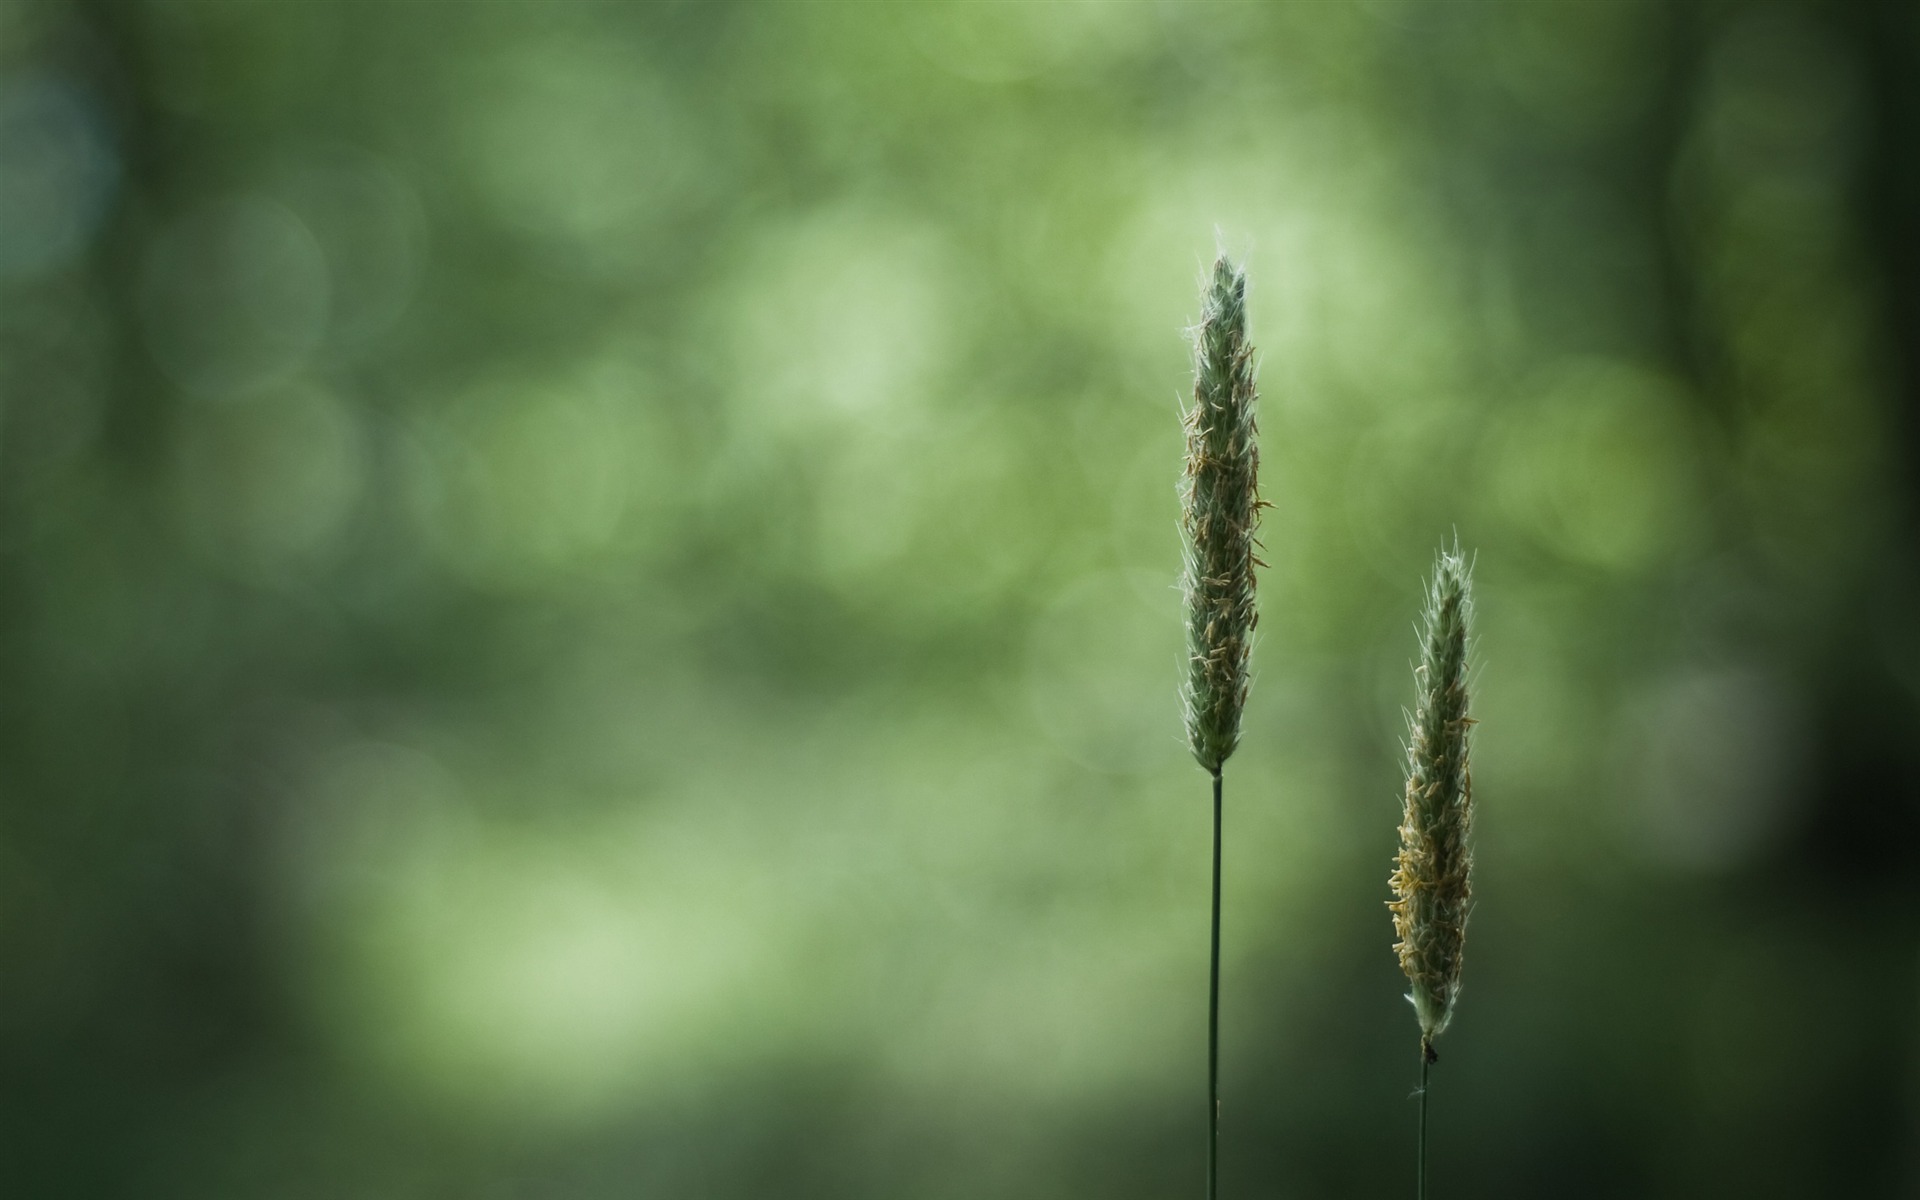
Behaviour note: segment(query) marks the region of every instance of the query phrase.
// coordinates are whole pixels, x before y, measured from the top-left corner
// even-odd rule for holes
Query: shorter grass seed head
[[[1425,1050],[1450,1021],[1459,994],[1464,937],[1471,901],[1472,852],[1470,842],[1473,808],[1469,755],[1471,726],[1467,680],[1473,610],[1470,569],[1456,542],[1453,549],[1440,552],[1427,597],[1420,664],[1416,671],[1417,707],[1412,715],[1400,850],[1390,882],[1395,898],[1389,903],[1398,940],[1395,949],[1412,988],[1408,998],[1416,1009]]]
[[[1216,775],[1237,746],[1241,716],[1249,689],[1249,660],[1256,621],[1254,567],[1259,564],[1255,534],[1261,502],[1257,490],[1258,457],[1253,352],[1246,339],[1245,276],[1223,256],[1214,263],[1195,337],[1196,377],[1193,406],[1185,413],[1186,463],[1182,484],[1184,553],[1183,588],[1188,614],[1188,673],[1184,691],[1185,720],[1191,752],[1203,768]]]

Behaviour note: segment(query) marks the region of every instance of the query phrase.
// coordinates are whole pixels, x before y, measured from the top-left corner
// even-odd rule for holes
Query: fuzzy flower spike
[[[1182,484],[1184,549],[1183,587],[1188,617],[1188,673],[1184,691],[1185,724],[1192,753],[1201,766],[1216,776],[1236,747],[1248,688],[1252,634],[1256,621],[1254,568],[1257,564],[1255,530],[1261,505],[1257,491],[1258,459],[1253,352],[1246,339],[1246,276],[1222,256],[1213,267],[1195,337],[1195,402],[1185,415],[1186,463]]]
[[[1469,756],[1471,726],[1467,680],[1473,610],[1470,571],[1456,540],[1453,549],[1440,552],[1426,602],[1421,663],[1416,672],[1417,708],[1412,716],[1400,851],[1390,880],[1395,898],[1389,904],[1399,940],[1395,948],[1412,988],[1408,997],[1417,1012],[1425,1057],[1432,1059],[1432,1040],[1448,1026],[1459,992],[1464,938],[1471,900],[1472,849],[1469,842],[1473,812]]]

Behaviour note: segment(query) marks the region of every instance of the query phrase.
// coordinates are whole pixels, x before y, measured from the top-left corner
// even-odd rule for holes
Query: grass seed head
[[[1188,669],[1184,692],[1185,723],[1192,753],[1203,768],[1216,775],[1236,747],[1249,684],[1249,661],[1256,618],[1254,567],[1259,564],[1255,534],[1261,504],[1257,489],[1258,458],[1253,351],[1246,338],[1246,276],[1223,256],[1215,262],[1204,294],[1202,317],[1194,332],[1196,377],[1193,406],[1185,413],[1186,463],[1182,483],[1184,554],[1183,588],[1188,616]]]
[[[1417,704],[1412,717],[1400,849],[1390,881],[1395,898],[1389,903],[1399,941],[1394,948],[1412,987],[1408,998],[1415,1007],[1425,1047],[1448,1026],[1459,994],[1464,937],[1471,901],[1472,852],[1470,842],[1472,811],[1468,669],[1473,609],[1470,571],[1457,543],[1439,554],[1428,594],[1422,633],[1422,656],[1416,672]]]

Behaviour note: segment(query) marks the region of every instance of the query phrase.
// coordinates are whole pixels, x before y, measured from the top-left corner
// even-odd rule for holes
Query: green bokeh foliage
[[[19,1196],[1161,1196],[1200,1183],[1207,790],[1182,748],[1176,487],[1197,279],[1220,246],[1246,265],[1262,398],[1262,635],[1226,819],[1223,1186],[1230,1194],[1383,1195],[1410,1175],[1415,1054],[1384,908],[1421,572],[1451,532],[1479,551],[1478,872],[1464,994],[1436,1080],[1432,1176],[1462,1196],[1894,1195],[1912,1186],[1916,868],[1904,858],[1920,661],[1899,318],[1907,291],[1891,174],[1916,43],[1898,8],[1720,3],[388,4],[10,0],[0,14],[0,1161]]]

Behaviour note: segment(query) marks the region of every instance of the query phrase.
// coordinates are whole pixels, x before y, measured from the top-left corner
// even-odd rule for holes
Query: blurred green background
[[[1257,685],[1227,778],[1223,1195],[1309,1198],[1411,1194],[1417,1040],[1384,911],[1421,576],[1453,530],[1480,558],[1479,886],[1462,1005],[1433,1078],[1436,1196],[1920,1196],[1920,506],[1915,9],[1899,2],[601,4],[3,1],[0,46],[0,1191],[23,1197],[1163,1197],[1199,1195],[1204,1166],[1208,792],[1180,737],[1175,487],[1199,277],[1218,247],[1246,261],[1261,370],[1267,524]]]

